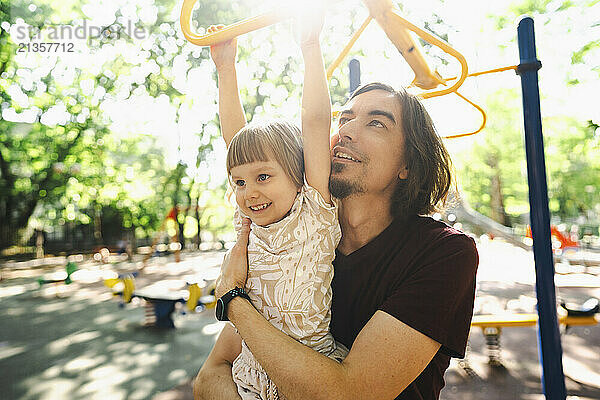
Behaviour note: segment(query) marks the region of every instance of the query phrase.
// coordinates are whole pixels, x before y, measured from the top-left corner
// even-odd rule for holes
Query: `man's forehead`
[[[399,117],[401,116],[401,107],[398,98],[392,93],[382,90],[372,90],[360,94],[348,101],[343,107],[341,111],[344,112],[349,112],[355,114],[360,112],[364,112],[368,113],[375,109],[386,111],[391,113]]]

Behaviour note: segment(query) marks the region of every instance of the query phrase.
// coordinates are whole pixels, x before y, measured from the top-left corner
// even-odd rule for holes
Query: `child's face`
[[[230,169],[230,175],[236,195],[236,201],[243,213],[251,218],[254,223],[261,226],[266,226],[279,221],[287,215],[293,204],[299,189],[288,176],[277,161],[260,161],[237,166]]]

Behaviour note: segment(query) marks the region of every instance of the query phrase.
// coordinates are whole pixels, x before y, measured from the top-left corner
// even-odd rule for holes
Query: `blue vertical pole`
[[[350,80],[349,92],[352,93],[360,86],[360,62],[356,59],[352,58],[349,62],[349,82]]]
[[[556,311],[556,298],[554,280],[554,268],[551,243],[550,221],[540,107],[538,80],[538,71],[542,64],[537,60],[533,21],[529,16],[521,20],[518,26],[518,36],[520,63],[517,73],[521,76],[523,103],[527,165],[529,189],[530,215],[536,271],[536,283],[537,307],[539,316],[538,325],[538,345],[540,360],[542,367],[542,386],[547,400],[565,400],[566,392],[562,362],[562,351]]]

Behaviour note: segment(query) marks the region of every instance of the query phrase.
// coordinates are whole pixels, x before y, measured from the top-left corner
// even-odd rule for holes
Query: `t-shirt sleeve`
[[[469,236],[456,234],[436,242],[429,252],[417,261],[409,276],[405,277],[392,287],[391,294],[383,303],[380,309],[441,344],[441,351],[451,357],[463,358],[471,322],[475,292],[475,279],[478,262],[478,256],[474,241]]]

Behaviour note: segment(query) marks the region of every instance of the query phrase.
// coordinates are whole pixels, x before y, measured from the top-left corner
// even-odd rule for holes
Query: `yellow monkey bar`
[[[424,90],[419,96],[424,99],[455,93],[479,111],[482,115],[482,124],[476,131],[457,135],[445,136],[449,138],[462,137],[478,133],[484,128],[486,121],[486,115],[483,109],[456,91],[462,85],[468,75],[468,68],[467,63],[463,55],[451,47],[448,43],[421,29],[400,16],[390,0],[362,0],[369,10],[370,14],[359,29],[354,34],[346,46],[327,70],[327,76],[329,80],[334,71],[341,63],[371,20],[375,19],[415,73],[415,77],[411,85]],[[215,32],[203,35],[198,35],[191,31],[190,21],[192,9],[197,0],[184,0],[180,20],[182,31],[187,40],[194,44],[201,46],[208,46],[231,39],[246,33],[277,23],[293,16],[290,10],[281,11],[276,10],[237,22]],[[410,35],[411,31],[429,43],[438,47],[451,56],[457,59],[461,66],[461,74],[457,77],[446,79],[442,78],[437,72],[431,71],[418,45]],[[446,82],[456,80],[451,86],[438,90],[432,90],[440,86],[446,86]]]

